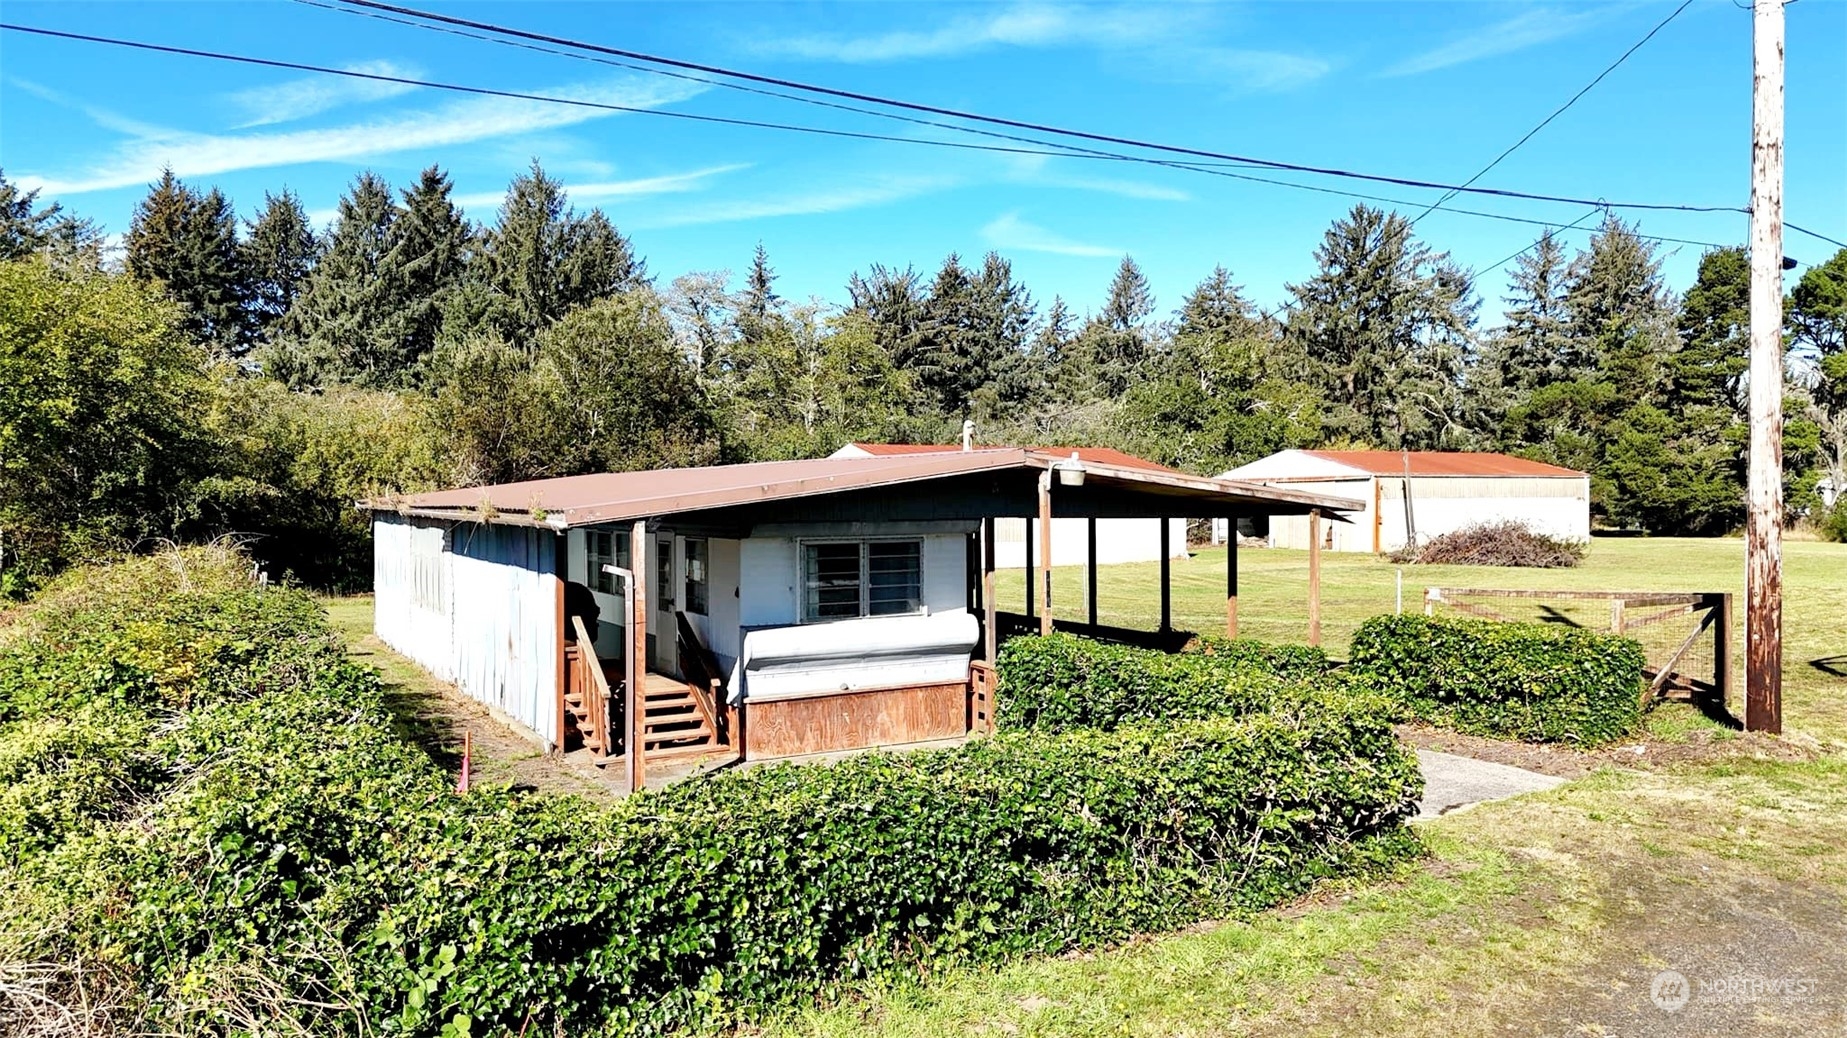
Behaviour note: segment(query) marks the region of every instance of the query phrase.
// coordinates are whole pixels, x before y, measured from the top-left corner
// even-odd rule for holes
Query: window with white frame
[[[809,542],[802,544],[803,620],[810,622],[871,616],[913,614],[922,611],[921,540],[874,540]]]
[[[620,595],[623,590],[620,580],[613,574],[605,572],[603,566],[610,565],[624,569],[629,568],[629,553],[628,536],[607,530],[589,529],[585,531],[585,550],[588,572],[587,584],[594,590],[605,594]]]
[[[684,585],[685,589],[683,606],[686,612],[702,615],[708,615],[708,543],[704,538],[688,538],[684,541],[685,563]]]

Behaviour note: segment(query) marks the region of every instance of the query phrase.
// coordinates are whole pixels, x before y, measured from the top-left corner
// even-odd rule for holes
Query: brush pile
[[[1422,546],[1402,548],[1390,555],[1392,562],[1433,565],[1466,565],[1541,568],[1562,568],[1576,566],[1586,555],[1587,543],[1553,537],[1536,531],[1524,522],[1508,521],[1475,524],[1437,537]]]

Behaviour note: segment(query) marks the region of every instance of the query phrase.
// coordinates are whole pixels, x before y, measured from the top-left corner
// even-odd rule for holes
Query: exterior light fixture
[[[1060,485],[1068,487],[1081,487],[1084,483],[1086,475],[1086,469],[1081,460],[1078,453],[1074,451],[1069,459],[1055,463],[1053,467],[1057,469]]]

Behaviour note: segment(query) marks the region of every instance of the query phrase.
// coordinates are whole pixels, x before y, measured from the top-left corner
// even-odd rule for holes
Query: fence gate
[[[1629,592],[1480,589],[1430,587],[1425,596],[1425,615],[1447,612],[1494,620],[1552,623],[1628,636],[1641,644],[1645,652],[1646,701],[1661,697],[1712,702],[1725,707],[1730,688],[1732,594],[1716,592]]]

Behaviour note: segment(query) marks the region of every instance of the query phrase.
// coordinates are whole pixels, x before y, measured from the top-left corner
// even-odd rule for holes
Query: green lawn
[[[1847,655],[1847,546],[1800,542],[1786,545],[1785,742],[1809,749],[1813,760],[1756,759],[1743,739],[1738,757],[1711,764],[1608,768],[1552,792],[1493,803],[1421,824],[1432,854],[1391,881],[1335,887],[1291,908],[1145,939],[1110,951],[949,974],[863,992],[829,1007],[789,1015],[764,1026],[771,1035],[1175,1035],[1782,1034],[1829,1033],[1847,1019],[1847,914],[1847,707],[1847,678],[1825,669],[1827,658]],[[1405,567],[1406,608],[1420,609],[1423,586],[1622,590],[1742,590],[1742,543],[1737,540],[1597,540],[1584,567],[1562,571]],[[1247,549],[1241,556],[1242,633],[1269,640],[1301,640],[1305,633],[1306,553]],[[1372,558],[1324,555],[1324,643],[1338,655],[1361,619],[1393,608],[1396,567]],[[1648,1002],[1650,978],[1670,966],[1700,980],[1748,973],[1805,977],[1820,985],[1814,1002],[1695,1002],[1671,1018]],[[1176,626],[1222,630],[1224,552],[1208,550],[1173,566]],[[1103,622],[1148,628],[1157,613],[1156,564],[1109,567],[1098,585]],[[1082,618],[1082,570],[1055,573],[1056,617]],[[1662,705],[1650,723],[1656,738],[1698,724],[1688,706]],[[999,575],[1003,606],[1021,609],[1023,586],[1018,572]]]
[[[1735,655],[1742,646],[1743,542],[1736,539],[1596,539],[1584,564],[1573,569],[1537,570],[1447,566],[1395,566],[1369,555],[1322,554],[1322,644],[1337,655],[1343,653],[1354,629],[1367,617],[1394,610],[1397,574],[1403,572],[1405,610],[1421,611],[1425,587],[1670,591],[1732,591],[1739,596],[1734,635]],[[1785,726],[1847,747],[1847,680],[1825,669],[1827,659],[1847,656],[1847,545],[1802,541],[1785,544]],[[1269,641],[1305,641],[1307,634],[1307,552],[1244,548],[1240,554],[1240,634]],[[1174,626],[1206,633],[1224,630],[1225,550],[1208,548],[1172,564]],[[1102,566],[1098,582],[1099,620],[1104,623],[1151,630],[1159,618],[1158,563]],[[1054,569],[1054,618],[1085,619],[1084,574],[1081,566]],[[996,573],[997,600],[1002,609],[1024,610],[1023,574],[1016,570]],[[1661,723],[1673,724],[1680,718],[1671,710]],[[1834,665],[1847,674],[1847,658]]]

